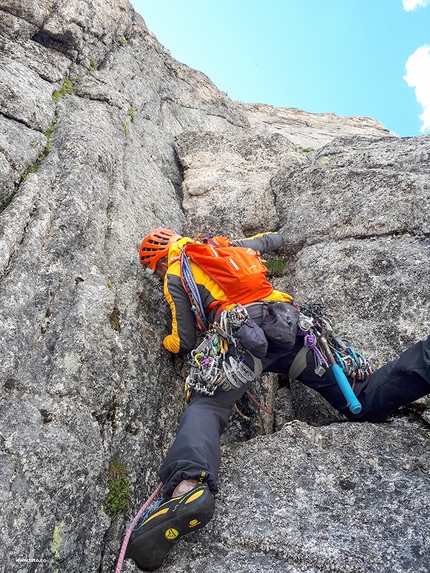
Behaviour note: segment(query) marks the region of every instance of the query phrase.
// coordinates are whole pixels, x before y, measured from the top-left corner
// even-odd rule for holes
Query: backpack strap
[[[217,309],[217,307],[221,307],[224,301],[213,300],[205,309],[205,313],[209,313],[213,310],[216,309],[215,311],[215,315],[222,309],[220,308]]]
[[[194,278],[189,260],[184,249],[181,253],[180,258],[180,273],[183,286],[187,294],[191,304],[191,309],[195,315],[196,324],[199,330],[206,331],[208,325],[199,290]]]

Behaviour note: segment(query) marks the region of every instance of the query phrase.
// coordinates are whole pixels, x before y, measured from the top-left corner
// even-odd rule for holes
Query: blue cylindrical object
[[[350,410],[354,414],[358,414],[362,409],[361,405],[354,393],[349,382],[340,366],[336,364],[332,365],[332,370],[338,384],[346,400]]]

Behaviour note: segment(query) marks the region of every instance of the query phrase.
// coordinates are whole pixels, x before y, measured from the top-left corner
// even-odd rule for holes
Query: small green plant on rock
[[[127,114],[131,119],[131,122],[134,122],[135,118],[135,113],[133,109],[134,108],[129,108]]]
[[[49,153],[51,149],[51,137],[56,127],[57,123],[57,118],[54,118],[53,122],[49,128],[45,133],[45,137],[47,138],[47,143],[43,152],[39,157],[37,160],[40,163]]]
[[[62,97],[66,95],[72,95],[73,93],[73,84],[71,80],[66,77],[62,79],[62,84],[61,89],[53,93],[52,98],[55,102],[59,102],[57,101]]]
[[[104,510],[111,520],[112,520],[126,509],[129,501],[129,490],[127,482],[127,469],[125,464],[119,458],[115,457],[111,461],[109,465],[108,476],[108,480],[109,492],[104,503]]]
[[[57,124],[57,119],[55,118],[52,123],[49,129],[44,133],[47,139],[47,143],[41,155],[37,158],[36,162],[29,167],[22,176],[22,181],[26,177],[28,173],[33,173],[37,171],[40,164],[47,156],[51,149],[51,136],[54,131]]]
[[[7,197],[3,199],[0,205],[0,213],[9,206],[17,192],[18,192],[19,186],[17,185],[15,185],[14,189],[11,194]]]

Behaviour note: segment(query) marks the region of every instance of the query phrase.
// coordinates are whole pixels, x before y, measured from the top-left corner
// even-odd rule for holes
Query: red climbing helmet
[[[169,229],[161,228],[156,228],[144,239],[140,247],[140,260],[142,264],[147,266],[147,270],[154,272],[157,264],[160,260],[168,255],[168,252],[171,245],[182,238],[180,235]]]

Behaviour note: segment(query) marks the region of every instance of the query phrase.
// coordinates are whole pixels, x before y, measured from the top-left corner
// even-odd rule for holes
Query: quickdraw
[[[315,359],[315,373],[321,377],[329,366],[327,356],[327,352],[331,352],[337,363],[343,371],[346,376],[353,379],[353,383],[366,380],[373,372],[372,366],[369,360],[362,355],[354,351],[349,342],[340,335],[335,333],[328,315],[324,311],[322,304],[309,302],[299,305],[300,312],[299,327],[298,334],[304,336],[304,345],[314,351]]]
[[[218,387],[222,386],[223,390],[228,391],[234,388],[239,388],[243,385],[255,379],[255,373],[244,363],[245,350],[235,335],[236,330],[247,320],[248,314],[245,308],[238,304],[229,311],[222,311],[219,316],[219,321],[207,330],[201,343],[191,352],[190,365],[190,371],[185,383],[185,392],[188,400],[193,390],[212,396]]]

